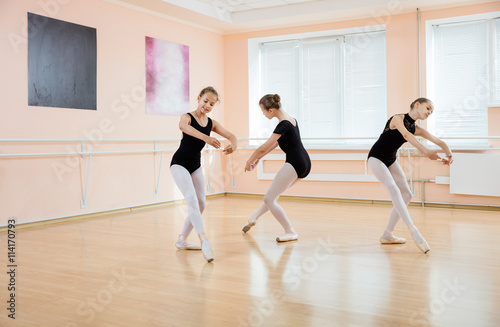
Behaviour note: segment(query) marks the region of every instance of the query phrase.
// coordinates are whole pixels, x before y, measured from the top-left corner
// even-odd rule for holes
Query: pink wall
[[[144,88],[145,70],[145,35],[187,45],[190,51],[190,80],[191,108],[195,109],[197,93],[205,86],[212,85],[220,91],[222,103],[211,113],[212,117],[224,124],[225,93],[224,88],[224,43],[221,35],[138,12],[97,0],[0,1],[0,45],[0,60],[3,64],[0,90],[3,103],[0,109],[0,139],[48,139],[87,139],[87,146],[97,151],[105,151],[154,149],[154,143],[102,143],[100,139],[122,139],[181,138],[181,133],[178,128],[178,117],[145,114]],[[8,217],[17,217],[18,222],[39,220],[179,199],[181,195],[171,179],[169,168],[171,152],[164,157],[158,198],[153,196],[158,174],[160,155],[147,154],[113,155],[96,155],[92,158],[88,194],[88,208],[81,209],[80,204],[85,188],[87,160],[77,156],[22,158],[0,158],[0,225],[5,225]],[[97,111],[54,108],[27,107],[27,59],[26,26],[27,11],[97,29]],[[0,143],[0,153],[80,151],[80,143],[57,143]],[[177,148],[178,142],[158,144],[160,148]],[[217,193],[225,191],[220,181],[211,191]],[[218,155],[215,171],[220,170],[220,160]],[[20,42],[12,43],[7,36]]]
[[[248,64],[247,47],[248,39],[271,36],[358,27],[381,24],[386,24],[387,64],[388,117],[396,113],[407,112],[409,103],[418,96],[418,36],[417,13],[399,14],[397,6],[391,9],[393,15],[384,17],[371,17],[366,19],[270,30],[224,36],[224,46],[226,54],[225,67],[225,87],[228,103],[232,104],[229,108],[239,108],[238,112],[230,109],[225,111],[226,123],[230,126],[239,126],[239,137],[248,137]],[[389,198],[381,183],[343,182],[322,182],[304,181],[286,191],[286,195],[310,196],[351,199],[387,200]],[[421,31],[422,42],[421,47],[421,78],[425,82],[425,20],[490,12],[500,10],[499,2],[422,12]],[[449,193],[449,185],[437,185],[433,183],[425,183],[425,201],[444,203],[490,205],[500,205],[499,198],[488,197],[453,195]],[[272,182],[257,180],[257,172],[245,173],[240,168],[235,170],[237,188],[225,188],[229,192],[254,193],[264,194]],[[434,179],[436,175],[449,177],[449,168],[441,166],[424,158],[415,158],[413,162],[413,179]],[[330,172],[325,165],[314,161],[312,173],[341,173],[348,171],[338,163],[331,164]],[[490,135],[499,135],[500,111],[496,108],[489,108]],[[233,165],[243,167],[252,150],[243,150],[234,155]],[[416,192],[415,201],[421,201],[421,185],[417,181],[414,185]],[[403,158],[402,168],[408,173],[408,162]],[[422,82],[422,96],[425,96],[425,84]],[[324,153],[347,152],[345,151],[320,151]],[[491,142],[494,146],[498,147],[498,142]],[[228,60],[228,55],[234,55]],[[249,110],[256,110],[254,106]]]
[[[0,85],[1,96],[4,102],[0,110],[0,138],[67,139],[86,139],[87,150],[104,151],[153,149],[153,143],[103,143],[100,139],[120,139],[181,138],[177,117],[145,115],[144,95],[145,61],[144,38],[148,36],[188,45],[190,49],[190,78],[191,108],[195,107],[197,94],[202,87],[213,84],[219,91],[222,101],[211,115],[240,138],[248,137],[248,38],[365,26],[385,23],[387,27],[388,115],[405,111],[410,101],[417,96],[417,35],[416,14],[398,14],[397,7],[390,16],[222,36],[215,33],[138,12],[97,0],[0,1],[0,35],[9,36],[0,39],[0,61],[4,63]],[[183,198],[172,180],[168,167],[172,152],[164,157],[158,198],[153,196],[160,162],[160,154],[93,155],[88,192],[88,208],[80,209],[80,201],[84,195],[88,158],[70,156],[0,159],[0,225],[4,225],[9,217],[16,217],[19,223],[168,201]],[[27,61],[26,24],[27,11],[97,29],[98,55],[98,111],[70,109],[27,107]],[[271,181],[258,181],[255,173],[243,173],[243,167],[252,150],[241,149],[234,154],[232,161],[237,188],[230,186],[229,161],[217,154],[212,188],[207,194],[223,192],[265,193]],[[290,195],[366,199],[388,199],[382,186],[377,183],[301,182],[285,193]],[[486,197],[450,195],[447,186],[430,184],[426,185],[426,201],[437,202],[496,205],[499,199]],[[0,143],[0,153],[81,151],[81,143]],[[422,33],[425,20],[500,10],[498,3],[422,12]],[[448,175],[448,170],[421,158],[415,160],[415,178],[434,178],[435,174]],[[499,135],[500,110],[492,107],[489,111],[490,134]],[[204,173],[208,181],[211,158],[207,153],[204,157]],[[336,174],[351,169],[342,162],[331,166]],[[328,172],[329,165],[315,163],[313,172]],[[178,142],[159,143],[160,148],[176,149]],[[416,201],[420,200],[420,188],[416,182]],[[421,75],[425,81],[425,65]],[[403,167],[407,170],[407,163],[403,160]]]

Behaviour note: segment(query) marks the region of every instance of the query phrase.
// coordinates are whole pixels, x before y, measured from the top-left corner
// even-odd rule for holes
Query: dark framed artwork
[[[51,18],[39,15],[28,13],[28,105],[33,106],[55,107],[96,110],[97,106],[97,83],[96,79],[97,69],[96,34],[96,29]]]

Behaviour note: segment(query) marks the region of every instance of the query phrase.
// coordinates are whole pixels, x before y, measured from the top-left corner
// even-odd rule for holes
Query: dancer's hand
[[[441,159],[437,153],[437,151],[436,150],[432,150],[428,149],[425,154],[429,159],[433,160],[437,160]]]
[[[245,172],[248,171],[253,171],[253,170],[257,165],[260,159],[257,159],[253,162],[251,162],[247,161],[245,167]]]
[[[441,158],[440,162],[441,161],[442,161],[444,165],[451,165],[452,161],[453,163],[453,158],[452,154],[449,154],[448,156],[447,154],[445,158]]]
[[[232,144],[230,145],[228,145],[223,151],[223,153],[227,155],[230,154],[235,151],[235,149]]]
[[[205,142],[210,145],[217,149],[220,148],[221,144],[216,138],[212,137],[210,137],[208,136]]]
[[[256,159],[251,165],[251,169],[253,170],[258,164],[260,160],[261,159]]]

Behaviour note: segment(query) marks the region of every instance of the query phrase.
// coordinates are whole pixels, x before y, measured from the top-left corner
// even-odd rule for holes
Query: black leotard
[[[199,168],[201,167],[201,151],[206,143],[200,139],[194,137],[187,134],[183,132],[181,141],[178,150],[174,154],[170,166],[176,164],[186,168],[189,172],[191,174]],[[191,118],[191,126],[197,130],[209,136],[212,129],[212,120],[208,117],[208,122],[206,126],[200,126],[194,117],[189,112],[188,114]]]
[[[388,167],[396,161],[396,157],[397,151],[406,141],[400,132],[396,129],[390,129],[390,124],[394,115],[387,121],[385,128],[379,138],[372,147],[367,158],[374,157],[380,160]],[[404,125],[409,132],[413,134],[415,133],[415,121],[406,112],[403,119]]]
[[[276,127],[273,133],[282,135],[278,140],[279,147],[286,153],[286,162],[290,163],[296,171],[298,178],[305,178],[309,174],[311,167],[311,163],[310,158],[303,145],[300,136],[300,134],[297,121],[295,127],[289,120],[282,120]]]

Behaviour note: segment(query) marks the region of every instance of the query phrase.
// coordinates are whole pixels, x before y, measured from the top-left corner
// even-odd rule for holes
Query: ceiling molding
[[[229,0],[214,0],[212,5],[206,0],[103,0],[103,1],[194,27],[224,35],[291,27],[303,26],[357,19],[373,19],[380,22],[381,18],[385,16],[415,12],[418,7],[422,11],[442,9],[483,3],[498,2],[498,0],[398,0],[352,0],[348,1],[330,0],[316,0],[300,3],[289,3],[278,6],[247,10],[242,4],[243,1]],[[228,7],[231,3],[233,7]]]

